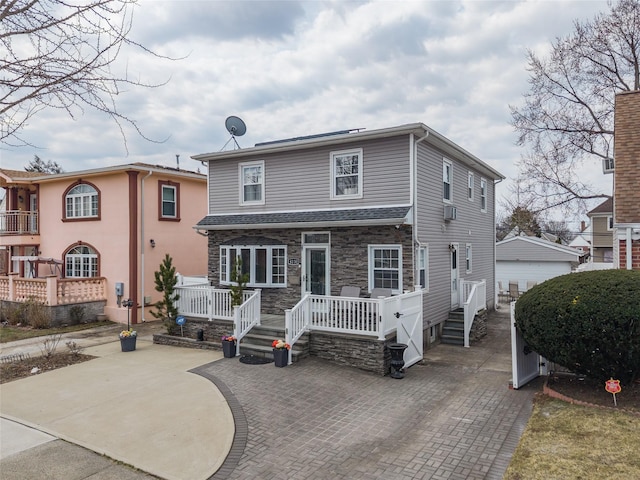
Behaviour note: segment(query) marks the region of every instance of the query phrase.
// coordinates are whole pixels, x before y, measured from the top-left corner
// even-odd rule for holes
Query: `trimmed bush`
[[[517,327],[530,347],[548,360],[559,364],[577,373],[605,381],[612,377],[627,385],[634,380],[640,371],[640,272],[625,270],[602,270],[569,274],[547,280],[523,294],[517,302],[515,308],[515,319]]]

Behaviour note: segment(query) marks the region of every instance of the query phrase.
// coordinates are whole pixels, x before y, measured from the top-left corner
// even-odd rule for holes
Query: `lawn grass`
[[[502,480],[564,480],[568,479],[595,480],[617,480],[640,479],[640,456],[638,450],[640,443],[640,417],[614,410],[575,405],[540,395],[536,399],[531,417],[505,474]]]
[[[28,328],[9,326],[4,326],[0,328],[0,343],[4,343],[19,340],[43,336],[73,332],[94,328],[102,326],[113,325],[114,323],[110,321],[98,321],[96,322],[80,324],[69,326],[41,329]]]

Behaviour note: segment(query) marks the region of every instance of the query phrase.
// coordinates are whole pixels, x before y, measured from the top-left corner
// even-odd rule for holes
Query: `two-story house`
[[[594,263],[613,263],[613,199],[609,198],[600,204],[586,214],[590,218],[591,228],[591,234],[592,238],[590,255]]]
[[[159,166],[134,163],[95,169],[55,174],[48,174],[0,169],[0,187],[5,190],[5,210],[0,213],[0,253],[3,270],[0,274],[0,301],[24,301],[30,296],[42,296],[41,300],[51,306],[99,299],[108,319],[126,324],[128,315],[132,323],[154,318],[149,315],[150,304],[160,300],[161,294],[155,291],[154,274],[167,253],[171,255],[177,271],[187,275],[206,274],[206,238],[196,233],[192,228],[206,212],[206,176],[200,173]],[[125,299],[132,299],[134,307],[129,312],[121,305]],[[51,288],[45,286],[45,278],[54,283]],[[91,294],[87,293],[89,283],[94,286]]]
[[[339,296],[346,285],[362,296],[370,295],[374,289],[383,288],[395,295],[418,288],[424,290],[422,326],[427,344],[439,337],[440,327],[451,311],[461,307],[461,286],[464,280],[486,282],[483,292],[488,308],[494,308],[495,286],[495,184],[505,178],[489,165],[421,122],[370,131],[345,131],[258,144],[251,148],[196,155],[192,159],[208,164],[208,214],[197,223],[197,229],[208,234],[208,275],[212,283],[222,286],[231,285],[231,272],[238,257],[242,259],[242,269],[249,277],[248,287],[261,289],[263,313],[281,314],[293,306],[307,293]]]

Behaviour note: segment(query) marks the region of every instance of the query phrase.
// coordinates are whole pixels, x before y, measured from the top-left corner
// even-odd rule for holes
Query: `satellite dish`
[[[229,116],[225,121],[225,126],[227,130],[231,135],[231,137],[225,144],[221,150],[222,152],[232,139],[235,145],[234,148],[241,149],[238,143],[235,139],[236,136],[243,136],[246,132],[246,126],[243,120],[238,117],[234,116]]]
[[[246,132],[246,126],[242,119],[238,117],[234,116],[230,116],[226,119],[225,124],[226,128],[232,136],[243,136]]]

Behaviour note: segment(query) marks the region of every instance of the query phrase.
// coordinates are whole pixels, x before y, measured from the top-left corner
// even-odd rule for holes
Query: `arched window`
[[[65,200],[65,218],[69,219],[98,217],[98,212],[99,198],[98,191],[91,185],[84,182],[73,187],[66,193]]]
[[[65,256],[65,276],[68,278],[81,278],[98,277],[98,254],[94,249],[86,245],[79,245],[70,249]]]

